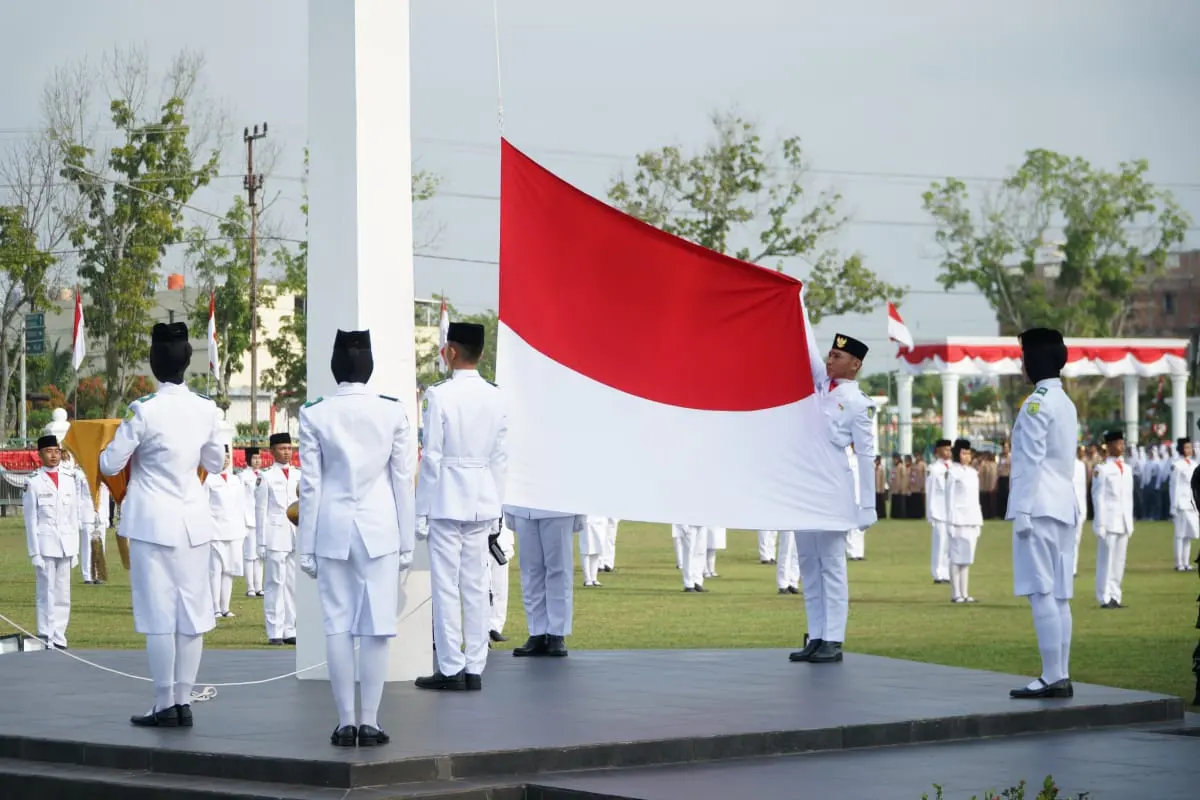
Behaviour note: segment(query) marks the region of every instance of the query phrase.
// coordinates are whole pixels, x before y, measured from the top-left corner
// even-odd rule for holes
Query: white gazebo
[[[1077,339],[1067,338],[1068,362],[1063,371],[1063,377],[1098,376],[1108,378],[1122,377],[1124,384],[1123,406],[1126,440],[1133,446],[1138,440],[1138,381],[1143,378],[1170,376],[1172,387],[1172,419],[1171,434],[1173,439],[1187,436],[1188,339]],[[900,452],[907,455],[912,452],[912,391],[914,375],[937,374],[941,376],[943,392],[943,437],[954,439],[958,430],[959,384],[963,377],[987,377],[1022,374],[1021,350],[1017,337],[949,337],[940,341],[915,344],[913,348],[899,353],[898,393]]]

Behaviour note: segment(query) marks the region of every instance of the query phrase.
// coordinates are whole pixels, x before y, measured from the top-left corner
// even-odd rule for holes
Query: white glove
[[[491,533],[494,535],[498,535],[501,531],[501,519],[497,518],[494,522],[493,527]]]
[[[32,564],[35,569],[40,570],[44,570],[46,566],[44,561],[40,555],[34,555],[31,559]]]
[[[1017,514],[1013,522],[1013,530],[1014,534],[1022,538],[1026,538],[1032,534],[1033,529],[1031,516],[1028,514]]]
[[[313,554],[300,554],[298,560],[299,569],[310,577],[315,579],[317,576],[317,563]]]
[[[583,531],[587,524],[587,515],[576,515],[573,520],[573,526],[572,533],[579,533]]]
[[[399,572],[403,573],[412,567],[413,561],[413,551],[401,551],[399,554]]]
[[[416,520],[416,529],[415,534],[418,541],[423,541],[428,539],[429,533],[428,516],[419,516]]]
[[[861,507],[857,509],[856,522],[856,526],[860,529],[865,531],[872,526],[878,521],[877,512],[874,507],[866,508]]]

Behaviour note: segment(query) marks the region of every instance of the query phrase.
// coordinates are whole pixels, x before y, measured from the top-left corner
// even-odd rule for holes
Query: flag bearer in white
[[[949,543],[952,593],[952,603],[973,603],[977,601],[969,595],[969,569],[974,560],[976,547],[982,529],[983,521],[979,490],[979,472],[971,466],[972,454],[969,440],[959,439],[954,442],[946,490],[946,518]]]
[[[245,523],[245,489],[243,483],[229,472],[231,463],[230,446],[227,440],[225,446],[225,465],[220,473],[208,474],[204,483],[216,528],[212,544],[212,558],[210,568],[210,576],[215,616],[229,618],[236,616],[230,609],[233,578],[243,574],[243,542],[246,532]]]
[[[585,524],[579,531],[579,544],[581,560],[585,588],[599,587],[604,586],[598,580],[608,527],[608,517],[590,515],[586,517]]]
[[[264,617],[268,643],[274,645],[295,645],[296,629],[295,584],[296,578],[296,528],[287,517],[287,508],[299,497],[300,471],[291,466],[292,442],[289,433],[277,433],[270,436],[269,443],[273,464],[259,475],[255,494],[257,555],[265,562],[264,577]]]
[[[935,445],[935,460],[928,470],[925,482],[926,488],[926,515],[932,529],[931,546],[931,571],[934,584],[950,583],[950,570],[948,522],[945,516],[947,507],[947,489],[948,477],[951,464],[951,443],[949,439],[939,439]]]
[[[1024,687],[1009,691],[1012,698],[1073,697],[1073,688],[1068,674],[1072,626],[1070,600],[1073,594],[1073,539],[1078,510],[1072,488],[1078,422],[1076,408],[1064,390],[1059,376],[1068,356],[1061,333],[1044,328],[1028,330],[1020,335],[1024,373],[1036,387],[1023,404],[1013,427],[1011,438],[1011,468],[1006,519],[1013,522],[1013,559],[1014,595],[1029,597],[1042,665],[1042,675]]]
[[[1191,489],[1192,476],[1196,471],[1197,465],[1191,440],[1186,438],[1180,438],[1177,443],[1178,459],[1173,463],[1170,481],[1170,507],[1174,526],[1176,571],[1186,572],[1193,569],[1190,563],[1191,542],[1200,536],[1200,517]]]
[[[71,472],[60,473],[60,449],[58,439],[52,435],[43,435],[38,439],[37,446],[42,467],[30,476],[25,488],[23,507],[28,550],[35,573],[35,582],[38,635],[48,647],[67,648],[66,632],[70,614],[70,586],[71,572],[79,557],[80,500],[76,483]]]
[[[778,538],[778,532],[773,530],[759,530],[757,534],[758,549],[759,559],[761,564],[774,564],[776,561],[775,553],[776,553]]]
[[[615,553],[618,529],[620,520],[613,518],[606,518],[605,531],[601,556],[601,571],[608,572],[613,572],[615,565]]]
[[[413,482],[415,448],[411,446],[413,433],[403,406],[396,398],[371,393],[366,386],[374,370],[369,331],[337,331],[330,368],[339,386],[333,395],[307,402],[300,412],[299,440],[301,464],[297,549],[300,570],[316,580],[322,609],[330,683],[339,719],[330,743],[341,747],[385,745],[390,739],[377,719],[387,670],[387,641],[396,635],[400,573],[411,567],[415,545]],[[359,640],[358,670],[361,712],[356,718],[354,636]]]
[[[727,528],[706,527],[706,561],[703,575],[704,579],[720,577],[716,570],[716,557],[718,551],[726,549],[727,543]]]
[[[246,447],[245,452],[247,467],[240,472],[238,476],[244,488],[244,507],[243,572],[245,577],[247,597],[263,597],[264,560],[259,557],[257,541],[256,512],[256,500],[255,496],[261,465],[261,455],[257,447]]]
[[[563,657],[569,655],[564,639],[571,634],[573,613],[573,560],[572,555],[573,535],[578,531],[581,543],[586,539],[587,517],[518,506],[504,506],[505,525],[515,530],[521,549],[520,565],[522,596],[529,634],[525,644],[513,650],[514,657]],[[591,574],[594,583],[599,552],[584,558],[594,558]]]
[[[489,637],[494,642],[508,641],[503,632],[507,617],[510,577],[509,573],[512,559],[515,554],[515,532],[511,527],[502,524],[497,543],[508,561],[502,565],[491,555],[490,548],[486,557],[489,579],[490,612],[489,619]]]
[[[429,541],[437,670],[434,674],[416,679],[417,688],[458,691],[480,689],[488,651],[488,584],[486,561],[489,534],[499,529],[507,468],[507,419],[500,390],[478,374],[477,365],[485,346],[485,329],[478,324],[450,323],[446,347],[452,378],[428,388],[424,396],[424,442],[416,495],[417,536]]]
[[[1133,471],[1125,459],[1124,436],[1121,431],[1109,431],[1105,436],[1107,459],[1096,465],[1093,479],[1092,492],[1094,512],[1093,529],[1098,539],[1096,581],[1096,596],[1101,607],[1111,609],[1122,608],[1122,583],[1129,540],[1134,530],[1133,507],[1134,480]]]
[[[1087,519],[1088,499],[1088,468],[1084,459],[1085,455],[1084,447],[1080,446],[1077,450],[1074,468],[1073,484],[1078,512],[1075,531],[1073,571],[1073,577],[1078,575],[1079,556],[1083,530]]]
[[[129,466],[128,489],[122,505],[119,534],[129,539],[130,578],[135,628],[146,637],[155,701],[149,713],[131,718],[133,725],[147,727],[192,727],[193,720],[190,699],[202,656],[203,634],[215,626],[209,572],[215,525],[196,468],[218,473],[224,462],[219,411],[212,401],[187,389],[183,379],[193,353],[185,323],[158,324],[153,327],[149,361],[159,385],[157,392],[134,402],[111,442],[99,455],[99,470],[104,475],[116,475]]]
[[[846,469],[843,490],[845,499],[856,508],[857,527],[864,531],[876,522],[873,470],[876,446],[872,423],[874,404],[859,388],[856,378],[869,349],[865,343],[838,333],[824,361],[817,350],[805,310],[805,324],[815,387],[821,410],[828,422],[829,446],[843,452],[852,445],[858,462],[857,491],[850,470]],[[826,663],[841,662],[849,599],[846,559],[846,529],[831,531],[795,531],[795,538],[809,630],[805,647],[788,658],[795,662]]]

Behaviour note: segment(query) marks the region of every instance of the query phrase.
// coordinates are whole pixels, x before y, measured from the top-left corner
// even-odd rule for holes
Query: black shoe
[[[686,593],[693,593],[697,591],[697,589],[693,586],[685,586],[683,590]]]
[[[842,642],[823,641],[821,645],[808,659],[810,663],[837,663],[843,661]]]
[[[1024,687],[1010,691],[1010,697],[1016,699],[1073,698],[1073,686],[1068,678],[1048,685],[1043,679],[1038,678],[1039,687],[1031,689]]]
[[[789,588],[782,588],[778,589],[778,594],[782,595],[786,595],[789,594],[788,589]]]
[[[507,637],[503,636],[499,631],[494,630],[489,631],[489,636],[492,642],[503,642],[508,641]]]
[[[180,727],[193,727],[193,716],[190,704],[182,704],[174,706],[176,709]]]
[[[346,725],[335,729],[330,738],[332,745],[339,747],[352,747],[356,746],[358,733],[356,726],[350,725]]]
[[[787,592],[790,594],[796,595],[800,594],[800,590],[796,587],[792,586],[787,587]]]
[[[390,736],[383,731],[382,729],[367,725],[360,725],[357,730],[357,743],[359,747],[367,747],[380,746],[386,744],[390,741]]]
[[[537,635],[529,637],[524,645],[514,648],[513,653],[513,657],[529,657],[542,656],[546,655],[547,645],[547,639],[546,635]]]
[[[296,637],[286,637],[281,641],[285,645],[296,645]]]
[[[568,651],[565,645],[564,636],[548,635],[546,642],[546,655],[552,657],[564,657],[568,655]]]
[[[693,591],[700,593],[705,593],[711,591],[707,589],[702,585],[698,584],[693,587]]]
[[[143,727],[179,727],[179,720],[177,707],[173,706],[159,711],[150,712],[143,715],[131,717],[130,721],[134,726]]]
[[[416,678],[415,684],[416,688],[447,691],[462,691],[466,690],[465,672],[460,672],[452,676],[446,676],[437,670],[433,675]]]
[[[284,643],[283,639],[279,639],[268,639],[268,644],[274,646],[282,646]]]
[[[614,568],[611,566],[604,566],[606,567],[601,567],[600,570],[604,572],[610,573],[614,571]]]
[[[465,673],[465,689],[468,691],[480,691],[482,688],[482,676],[479,674]]]
[[[806,633],[805,638],[805,645],[801,651],[794,652],[789,655],[790,662],[808,662],[813,654],[822,646],[824,640],[818,639],[809,639]]]

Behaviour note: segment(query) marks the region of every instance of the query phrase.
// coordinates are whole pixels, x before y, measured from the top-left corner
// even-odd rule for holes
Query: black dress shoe
[[[565,645],[565,641],[563,636],[547,635],[547,642],[546,655],[552,657],[564,657],[568,655],[568,650]]]
[[[134,726],[143,727],[179,727],[179,720],[177,707],[173,706],[172,707],[138,716],[131,717],[131,722]]]
[[[479,674],[465,673],[465,689],[468,691],[480,691],[482,687],[482,676]]]
[[[1010,691],[1010,697],[1017,699],[1069,698],[1073,697],[1073,687],[1069,679],[1061,680],[1049,685],[1039,677],[1037,681],[1039,685],[1033,688],[1023,687]]]
[[[513,657],[529,657],[542,656],[546,655],[547,643],[547,639],[546,635],[538,635],[529,637],[524,645],[513,649]]]
[[[296,637],[286,637],[281,641],[285,645],[296,645]]]
[[[810,663],[834,663],[841,662],[843,658],[842,642],[823,641],[820,646],[808,659]]]
[[[693,586],[685,586],[683,590],[686,593],[693,593],[697,591],[695,587]]]
[[[782,595],[786,595],[789,593],[787,588],[781,588],[779,589],[778,590],[778,594]]]
[[[417,688],[446,691],[466,691],[465,673],[461,672],[451,676],[447,676],[437,671],[433,675],[416,678],[415,684]]]
[[[381,729],[367,725],[362,725],[358,727],[357,736],[357,742],[359,747],[367,747],[380,746],[386,744],[390,741],[390,737]]]
[[[193,716],[190,704],[181,704],[175,706],[179,722],[179,727],[193,727]]]
[[[274,646],[282,646],[284,643],[282,639],[274,638],[276,639],[268,639],[268,644]]]
[[[700,593],[705,593],[710,591],[702,585],[697,584],[693,587],[693,591]]]
[[[800,590],[796,587],[792,586],[787,587],[787,592],[790,594],[796,595],[800,594]]]
[[[801,651],[794,652],[789,655],[789,661],[794,662],[808,662],[813,654],[822,646],[824,640],[818,639],[810,639],[805,634],[805,645]]]
[[[495,630],[491,630],[489,633],[489,636],[492,642],[504,642],[509,640],[499,632]]]
[[[332,745],[339,747],[352,747],[356,746],[358,733],[356,726],[350,725],[346,725],[335,729],[330,738]]]

